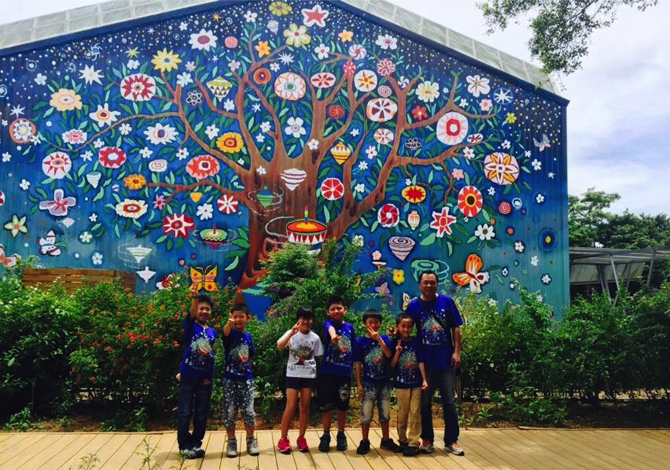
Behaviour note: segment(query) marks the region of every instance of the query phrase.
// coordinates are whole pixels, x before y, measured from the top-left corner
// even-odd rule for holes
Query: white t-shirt
[[[311,331],[306,334],[299,332],[290,338],[288,345],[289,351],[289,357],[287,365],[287,377],[308,378],[316,378],[317,374],[317,367],[315,357],[323,355],[324,352],[322,343],[318,335]],[[288,330],[278,341],[278,343],[290,336],[292,330]]]

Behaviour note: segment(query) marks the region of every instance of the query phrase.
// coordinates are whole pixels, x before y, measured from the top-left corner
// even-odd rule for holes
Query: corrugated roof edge
[[[252,2],[254,0],[114,0],[8,24],[0,25],[0,56],[63,42],[82,37],[126,28],[141,24],[154,23],[180,15],[209,10],[213,7]],[[503,74],[525,88],[535,89],[566,105],[569,101],[558,94],[549,76],[536,66],[523,61],[384,0],[324,0],[330,3],[355,13],[370,21],[378,23],[414,40],[442,50],[498,74]]]

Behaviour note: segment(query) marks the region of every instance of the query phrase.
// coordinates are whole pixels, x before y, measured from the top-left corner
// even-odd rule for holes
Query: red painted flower
[[[430,227],[437,230],[437,237],[442,238],[445,233],[451,236],[452,232],[451,225],[457,221],[457,218],[449,214],[449,207],[443,207],[441,212],[432,212],[433,221],[430,223]]]
[[[483,200],[481,192],[475,186],[465,186],[459,191],[458,198],[458,207],[466,217],[475,217],[482,210],[483,204]]]
[[[384,58],[377,62],[377,69],[378,73],[382,76],[386,76],[390,75],[396,71],[396,66],[394,62],[388,58]]]
[[[194,229],[195,227],[194,221],[187,214],[173,214],[173,215],[165,217],[163,223],[163,232],[166,236],[171,234],[176,237],[180,237],[184,238],[188,237],[190,231]]]
[[[412,111],[412,115],[417,121],[421,121],[427,118],[428,117],[428,113],[426,107],[417,105]]]
[[[270,71],[266,68],[260,68],[255,71],[253,75],[253,79],[256,83],[260,85],[264,85],[266,84],[271,80],[272,76]]]
[[[123,165],[126,161],[127,157],[125,152],[119,148],[113,147],[103,147],[100,151],[99,156],[99,160],[103,167],[107,168],[116,169]]]
[[[335,84],[336,78],[332,73],[322,72],[316,74],[312,76],[310,80],[313,85],[318,88],[330,88]]]
[[[234,213],[238,210],[239,204],[237,200],[234,197],[224,194],[217,200],[218,210],[221,212],[229,215]]]
[[[387,202],[378,212],[378,221],[382,227],[388,228],[398,225],[400,217],[400,212],[398,208],[393,204]]]
[[[331,105],[328,109],[328,116],[333,119],[339,119],[343,118],[345,114],[345,110],[342,106],[338,105]]]
[[[350,76],[354,74],[356,70],[356,66],[352,61],[348,61],[343,65],[343,69],[345,74]]]
[[[338,200],[343,197],[345,188],[343,184],[340,179],[336,178],[326,178],[323,182],[320,188],[322,196],[326,199],[331,201]]]
[[[212,176],[218,173],[220,169],[220,166],[217,160],[213,157],[209,155],[202,155],[192,159],[186,166],[186,170],[189,175],[198,180]]]
[[[156,84],[153,78],[145,74],[135,74],[127,76],[123,79],[120,85],[121,94],[126,99],[132,101],[146,101],[150,100],[154,97],[156,90]]]

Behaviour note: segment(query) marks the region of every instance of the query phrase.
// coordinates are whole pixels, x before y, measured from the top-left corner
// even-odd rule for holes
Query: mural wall
[[[329,236],[362,246],[361,270],[389,268],[389,276],[378,288],[398,308],[404,295],[417,293],[417,273],[430,267],[440,273],[443,289],[453,292],[462,287],[501,300],[515,297],[515,278],[559,309],[567,302],[567,203],[564,134],[565,102],[450,52],[438,50],[333,3],[305,1],[255,1],[212,9],[111,32],[90,33],[65,43],[3,55],[0,59],[0,261],[10,266],[18,256],[37,255],[41,265],[135,270],[142,291],[164,287],[171,273],[186,269],[209,290],[231,279],[246,288],[254,286],[262,273],[259,261],[287,241],[317,246]]]

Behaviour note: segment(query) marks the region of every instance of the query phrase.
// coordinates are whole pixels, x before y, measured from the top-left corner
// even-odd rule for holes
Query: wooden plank
[[[224,454],[225,432],[207,432],[205,436],[205,442],[203,442],[203,448],[206,452],[205,458],[201,462],[200,470],[219,470],[221,462],[221,460],[226,458]]]
[[[20,445],[20,450],[13,448],[11,453],[8,453],[10,458],[4,461],[0,467],[3,469],[16,469],[25,467],[29,462],[43,453],[54,453],[54,445],[65,436],[54,433],[45,433],[44,437],[40,439],[31,439],[22,441]]]
[[[65,470],[71,467],[76,468],[81,462],[82,457],[92,454],[97,454],[98,451],[106,441],[110,439],[110,435],[105,435],[92,433],[90,434],[84,434],[81,436],[91,436],[91,439],[83,445],[78,446],[76,452],[65,461],[54,465],[43,465],[41,468],[45,470],[52,470],[56,468]]]
[[[451,470],[461,470],[462,466],[459,465],[451,459],[446,459],[442,462],[434,458],[434,454],[419,454],[414,457],[404,457],[399,452],[398,457],[401,458],[406,465],[413,470],[423,470],[421,469],[430,470],[438,469]],[[391,429],[390,434],[393,439],[397,442],[398,440],[397,429]],[[380,437],[381,439],[381,431],[377,431]]]
[[[236,434],[238,455],[234,458],[230,458],[226,457],[225,452],[226,450],[227,438],[223,448],[223,455],[220,466],[220,470],[239,470],[240,461],[241,453],[244,447],[243,444],[244,433],[239,430]]]
[[[160,470],[169,458],[172,450],[176,445],[176,432],[166,432],[161,434],[156,434],[157,440],[152,444],[153,448],[151,463],[151,470]]]
[[[346,431],[349,443],[349,448],[345,453],[353,465],[357,470],[361,468],[361,460],[366,461],[372,470],[388,470],[392,468],[377,451],[379,443],[378,442],[373,445],[373,441],[371,439],[371,450],[367,455],[363,456],[357,454],[356,449],[362,438],[362,433],[360,428],[351,428]],[[372,432],[370,437],[373,437]]]
[[[123,446],[130,435],[119,435],[111,433],[101,433],[96,436],[94,440],[85,447],[81,449],[79,453],[61,467],[62,470],[73,468],[77,468],[82,462],[82,458],[91,455],[95,455],[99,461],[95,468],[97,468],[102,465]]]
[[[584,457],[578,450],[570,447],[561,441],[552,440],[547,436],[545,431],[523,431],[516,429],[506,431],[523,446],[530,441],[541,446],[543,451],[562,467],[567,466],[572,469],[577,469],[590,470],[591,467],[585,464]]]
[[[239,470],[254,470],[259,467],[259,460],[258,456],[253,456],[249,455],[247,451],[246,440],[246,433],[240,433],[241,438],[242,439],[238,438],[238,444],[239,448],[238,450],[242,451],[240,457]],[[258,438],[258,432],[259,431],[255,432],[255,437]]]
[[[161,435],[137,434],[135,435],[141,439],[132,453],[124,463],[122,468],[135,469],[146,467],[145,459],[150,459],[149,462],[153,460],[152,455],[153,454],[152,449],[158,445]]]
[[[261,453],[259,456],[259,469],[266,470],[278,470],[278,465],[276,457],[275,442],[274,444],[272,433],[268,431],[257,431],[257,436]]]
[[[346,452],[347,453],[335,450],[335,439],[332,439],[335,435],[337,433],[331,430],[331,449],[328,453],[324,453],[323,455],[327,455],[333,467],[338,470],[368,470],[371,468],[363,458],[356,461],[363,463],[360,467],[355,467],[349,457],[353,447],[353,458],[360,457],[361,456],[356,456],[355,451],[357,443],[355,444],[349,438],[348,441],[349,450]],[[321,429],[317,433],[319,439],[323,433]],[[315,448],[312,452],[318,452],[318,441]]]
[[[25,464],[21,466],[21,470],[36,470],[46,464],[51,467],[53,461],[61,461],[72,455],[76,449],[72,449],[72,447],[76,441],[82,438],[89,440],[86,436],[79,434],[73,434],[69,433],[63,435],[51,446],[45,449],[39,449],[31,459]]]
[[[312,453],[302,453],[297,450],[297,439],[299,434],[299,430],[293,430],[289,432],[288,437],[293,446],[292,450],[293,450],[292,454],[294,459],[295,464],[297,469],[312,469],[316,468]],[[275,442],[275,447],[278,442],[281,436],[281,432],[279,430]],[[319,453],[318,448],[314,448],[314,453]],[[275,436],[274,432],[272,436]],[[278,452],[278,449],[275,451]]]
[[[619,467],[624,469],[626,466],[645,469],[658,468],[657,463],[653,464],[650,463],[652,456],[646,455],[646,452],[639,451],[632,446],[630,442],[626,441],[619,441],[613,432],[605,431],[587,430],[580,436],[581,440],[590,442],[594,449],[598,449],[598,452],[604,452],[612,455],[616,457],[620,460]],[[621,464],[625,462],[626,465]],[[664,466],[659,468],[666,468]]]
[[[618,446],[621,451],[632,457],[636,457],[640,461],[653,467],[651,468],[667,469],[667,461],[661,456],[657,454],[658,448],[653,445],[647,446],[647,443],[641,439],[635,439],[635,435],[629,431],[601,430],[594,430],[596,438],[606,439],[610,441],[613,445]]]
[[[17,447],[21,441],[25,440],[36,435],[33,433],[12,433],[8,434],[8,438],[0,442],[0,464],[5,460],[9,459],[10,457],[3,458],[3,453],[9,451],[13,452]],[[44,437],[44,434],[36,434],[41,437]]]
[[[124,444],[115,451],[106,461],[96,468],[96,470],[118,470],[125,469],[125,463],[137,450],[144,436],[140,434],[130,434]]]
[[[472,470],[490,468],[515,469],[517,467],[512,458],[502,458],[496,453],[492,452],[489,445],[482,444],[478,435],[483,434],[477,431],[470,431],[461,433],[460,442],[464,447],[465,454],[464,458],[447,453],[441,445],[435,445],[435,451],[432,455],[443,462],[447,459],[468,470]],[[444,438],[444,432],[436,430],[435,435],[435,442],[443,442]],[[474,454],[472,460],[468,456],[469,452]],[[488,462],[488,466],[482,466],[482,462]],[[473,458],[479,455],[479,459]]]
[[[282,470],[296,470],[298,469],[293,453],[289,454],[283,454],[276,450],[276,444],[281,436],[281,432],[277,430],[273,430],[271,433],[271,440],[275,454],[276,459],[278,468]]]
[[[587,431],[583,430],[574,433],[569,431],[552,430],[546,432],[556,439],[558,439],[568,443],[568,445],[574,448],[580,449],[588,455],[589,460],[595,460],[593,468],[612,470],[621,469],[621,470],[636,469],[640,470],[644,468],[640,463],[633,460],[631,461],[624,456],[619,456],[617,449],[611,449],[607,443],[600,442],[587,435]]]
[[[335,470],[336,468],[331,461],[327,453],[323,453],[318,451],[319,440],[320,436],[316,430],[307,430],[305,435],[308,445],[310,448],[310,453],[316,470]]]
[[[75,437],[68,446],[61,441],[59,448],[56,452],[48,456],[48,460],[40,465],[34,465],[32,463],[21,469],[24,470],[29,468],[50,470],[64,466],[67,461],[71,460],[73,456],[78,454],[81,449],[86,447],[96,436],[96,434],[84,434],[76,433],[71,435]]]
[[[670,432],[667,432],[659,430],[637,430],[634,432],[645,436],[650,439],[659,444],[665,447],[670,448]]]
[[[558,470],[562,467],[552,459],[543,454],[541,447],[536,443],[528,440],[521,444],[512,436],[507,436],[511,431],[503,430],[492,431],[487,434],[485,438],[488,443],[497,447],[506,454],[511,455],[519,455],[519,460],[526,463],[527,468],[542,470]]]

